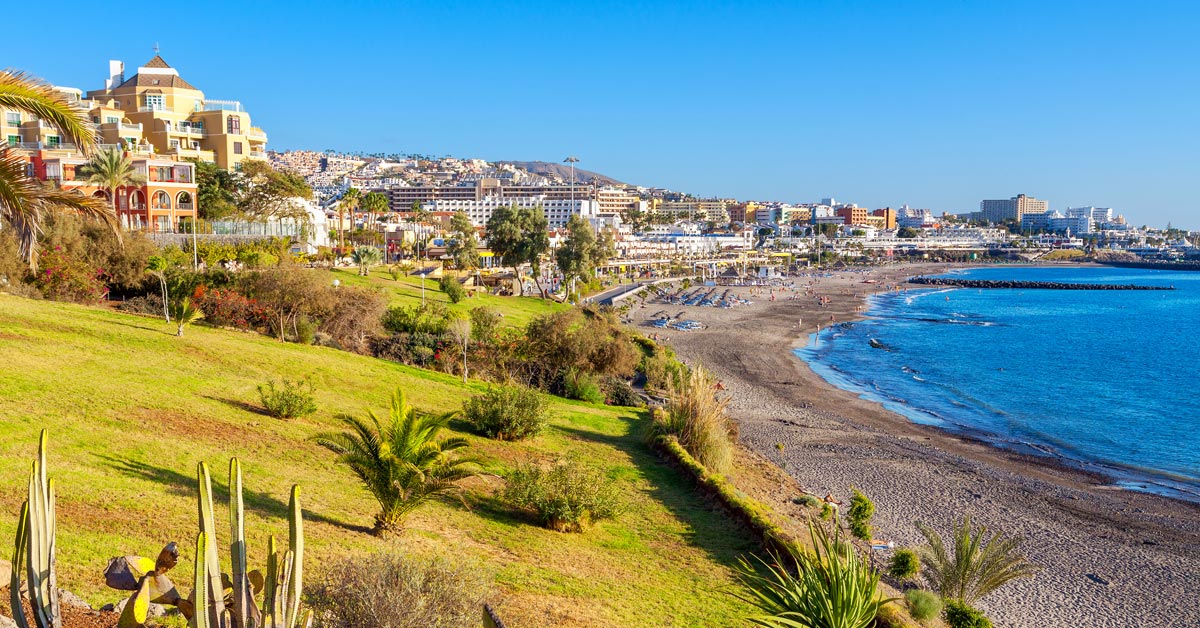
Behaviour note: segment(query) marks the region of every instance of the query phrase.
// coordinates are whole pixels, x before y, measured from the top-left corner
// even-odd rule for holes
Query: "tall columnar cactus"
[[[198,466],[198,482],[199,492],[198,503],[200,532],[205,535],[206,554],[195,557],[197,562],[204,561],[209,580],[207,587],[208,596],[200,596],[198,591],[194,593],[196,614],[198,615],[207,610],[207,620],[211,628],[228,628],[225,618],[224,590],[216,542],[215,525],[213,510],[211,479],[206,463],[200,462]]]
[[[262,616],[254,601],[254,591],[262,586],[262,572],[248,572],[244,526],[244,510],[242,476],[239,461],[234,457],[230,462],[230,484],[231,564],[232,575],[231,584],[232,628],[256,628],[262,625]],[[257,585],[253,582],[257,576]]]
[[[278,551],[275,536],[268,538],[268,565],[264,590],[263,615],[265,628],[307,628],[312,622],[311,610],[301,616],[300,601],[303,583],[303,560],[304,546],[302,513],[299,498],[299,486],[293,486],[289,504],[289,550]]]
[[[32,466],[28,491],[28,498],[22,508],[13,555],[10,590],[14,619],[23,628],[30,626],[21,606],[20,594],[21,584],[21,565],[25,566],[26,583],[34,624],[38,628],[61,628],[60,600],[56,582],[55,549],[56,528],[55,517],[55,482],[47,478],[46,450],[48,434],[44,429],[40,436],[38,456]]]
[[[210,575],[207,561],[201,558],[208,555],[207,533],[201,531],[197,538],[193,595],[196,601],[197,607],[201,612],[195,612],[189,624],[190,628],[214,628],[214,624],[210,624],[210,615],[200,607],[209,596]]]

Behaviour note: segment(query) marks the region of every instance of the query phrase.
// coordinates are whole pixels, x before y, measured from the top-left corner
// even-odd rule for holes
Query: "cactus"
[[[195,602],[197,612],[207,612],[207,623],[213,628],[228,628],[225,621],[224,588],[221,574],[219,556],[217,551],[212,496],[211,480],[206,463],[200,462],[198,466],[198,483],[199,493],[198,500],[200,532],[205,535],[206,553],[203,558],[209,579],[206,589],[207,597],[198,595],[198,590],[194,591]],[[197,554],[196,561],[200,562],[202,557]]]
[[[198,535],[197,539],[193,595],[198,604],[206,604],[205,600],[209,599],[210,574],[208,570],[208,562],[203,558],[208,556],[208,544],[205,532],[201,531]],[[201,608],[201,612],[194,613],[189,625],[190,628],[214,628],[210,623],[210,614]]]
[[[230,496],[231,554],[233,626],[240,628],[247,628],[260,624],[260,618],[253,603],[247,567],[246,545],[244,531],[244,509],[241,468],[236,457],[230,460]]]
[[[60,603],[56,580],[55,552],[56,546],[55,495],[55,482],[47,478],[46,454],[48,434],[46,430],[42,430],[39,441],[38,457],[32,465],[27,500],[23,505],[15,542],[10,585],[14,619],[21,628],[29,628],[30,624],[20,607],[21,565],[24,563],[29,603],[36,628],[61,628]]]
[[[263,616],[265,628],[291,628],[308,626],[312,621],[311,611],[301,615],[300,603],[303,581],[303,559],[304,545],[302,512],[299,500],[299,486],[293,486],[289,503],[289,550],[282,552],[278,551],[275,536],[268,538],[268,565],[264,589]]]
[[[165,574],[178,563],[178,545],[172,541],[161,550],[155,561],[139,556],[122,556],[111,559],[104,573],[105,584],[114,589],[134,592],[126,603],[118,622],[118,628],[136,628],[144,624],[148,616],[149,603],[177,606],[185,617],[191,618],[195,609],[190,602],[182,598],[174,584]]]

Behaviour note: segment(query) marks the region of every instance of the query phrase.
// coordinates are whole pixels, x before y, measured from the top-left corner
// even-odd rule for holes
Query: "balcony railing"
[[[251,127],[246,134],[248,136],[251,138],[260,138],[265,141],[267,137],[266,133],[260,128],[255,127]]]
[[[182,134],[195,135],[204,136],[204,131],[203,127],[190,126],[181,124],[175,127],[174,132]]]
[[[160,106],[158,105],[144,105],[138,108],[138,112],[157,112],[166,111],[167,109],[165,105]]]
[[[261,151],[249,151],[249,157],[253,158],[264,159],[266,158],[265,152]]]
[[[180,202],[177,206],[177,210],[189,211],[194,209],[194,203],[190,202]]]
[[[139,133],[142,131],[142,123],[131,124],[123,123],[123,122],[119,124],[119,129],[122,131],[135,131]]]
[[[239,112],[243,111],[240,101],[214,100],[204,100],[202,107],[204,111],[214,111],[219,110]]]

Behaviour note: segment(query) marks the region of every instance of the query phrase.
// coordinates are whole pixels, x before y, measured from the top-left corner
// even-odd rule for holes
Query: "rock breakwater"
[[[1062,290],[1174,290],[1174,287],[1137,285],[1133,284],[1100,284],[1007,280],[984,280],[917,276],[907,279],[910,284],[986,289],[1039,289]]]

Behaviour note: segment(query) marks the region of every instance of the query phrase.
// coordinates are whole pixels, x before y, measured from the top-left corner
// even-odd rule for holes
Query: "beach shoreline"
[[[899,285],[910,275],[939,273],[972,265],[916,264],[841,271],[815,281],[815,295],[780,290],[771,302],[765,288],[732,288],[733,292],[753,299],[755,305],[737,308],[688,308],[651,301],[630,311],[632,320],[642,324],[661,310],[682,310],[707,326],[702,331],[666,333],[680,358],[713,370],[731,396],[731,414],[737,422],[741,444],[782,468],[810,493],[847,495],[852,484],[877,502],[876,535],[910,546],[921,540],[913,522],[922,521],[945,533],[963,513],[992,529],[1025,537],[1025,551],[1045,568],[1035,579],[1017,582],[984,599],[980,606],[1001,626],[1188,626],[1200,624],[1200,609],[1165,602],[1193,600],[1200,594],[1200,505],[1160,495],[1115,488],[1108,476],[1053,459],[992,445],[985,437],[918,423],[826,381],[794,352],[804,346],[816,327],[862,319],[868,296],[886,285]],[[808,283],[808,278],[794,278],[798,285]],[[865,285],[865,276],[879,282]]]

